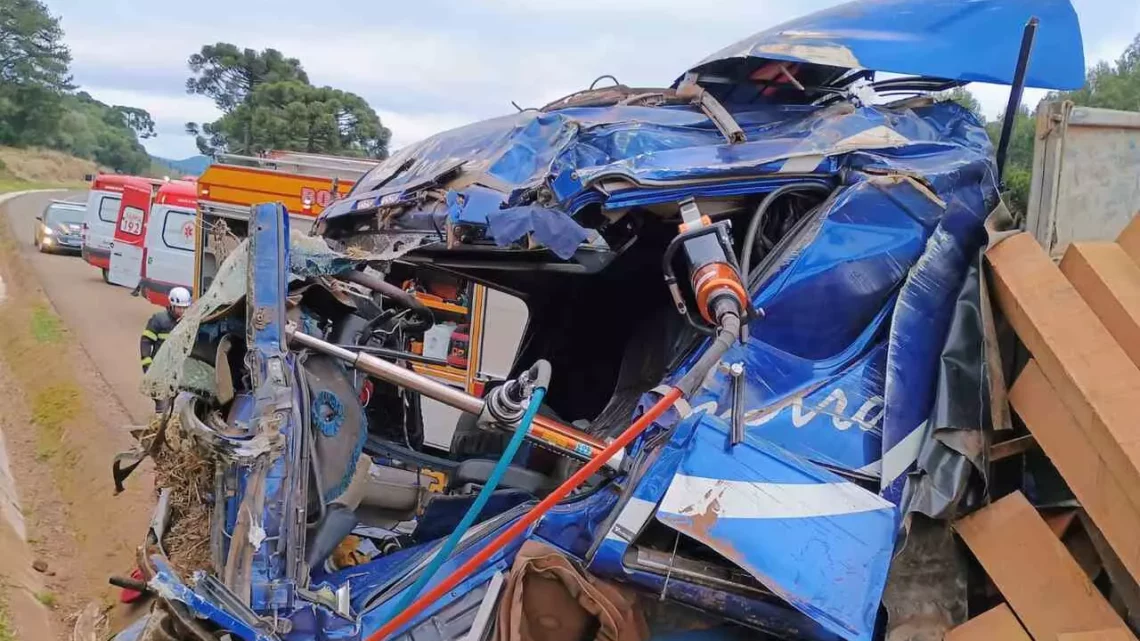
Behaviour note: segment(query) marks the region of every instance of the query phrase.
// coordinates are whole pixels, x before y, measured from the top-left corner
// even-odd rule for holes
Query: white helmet
[[[192,302],[190,293],[185,287],[173,287],[168,294],[168,299],[170,307],[179,308],[186,308],[190,306]]]

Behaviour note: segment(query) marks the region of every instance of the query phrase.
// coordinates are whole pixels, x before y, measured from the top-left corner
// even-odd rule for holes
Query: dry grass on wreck
[[[214,463],[200,453],[181,431],[179,417],[172,416],[164,432],[164,443],[154,457],[156,487],[171,489],[170,508],[170,526],[162,544],[173,567],[184,577],[189,577],[195,570],[211,570],[210,535],[211,496],[214,482]],[[156,433],[160,423],[157,417],[148,429],[148,436]]]

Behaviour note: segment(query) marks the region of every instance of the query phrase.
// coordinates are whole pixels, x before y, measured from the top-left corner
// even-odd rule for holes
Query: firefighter
[[[141,363],[144,375],[149,368],[154,357],[175,326],[179,321],[187,308],[191,305],[191,294],[185,287],[174,287],[168,294],[169,303],[167,308],[154,314],[148,321],[140,339],[140,347]]]

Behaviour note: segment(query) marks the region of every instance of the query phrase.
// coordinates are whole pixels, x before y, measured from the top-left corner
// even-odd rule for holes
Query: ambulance
[[[167,227],[167,218],[180,223],[179,216],[168,216],[171,207],[193,210],[195,187],[193,181],[159,181],[132,177],[123,183],[120,207],[111,245],[107,281],[113,284],[134,289],[140,285],[147,253],[146,245],[149,237],[152,209],[159,204],[159,194],[163,193],[162,200],[165,204],[159,209],[163,215],[156,230],[160,234],[168,234],[167,239],[173,239],[175,234],[183,232],[179,223],[178,228]],[[166,248],[161,236],[156,238],[155,249]]]
[[[152,304],[164,307],[168,304],[167,295],[172,288],[180,286],[189,289],[193,287],[196,242],[197,188],[195,181],[183,179],[162,185],[156,192],[147,217],[143,246],[140,291]]]
[[[157,185],[160,181],[133,176],[110,174],[100,174],[92,177],[81,233],[82,237],[81,253],[85,261],[101,270],[104,280],[109,282],[110,259],[112,245],[121,207],[122,196],[125,185],[133,181],[140,181]]]

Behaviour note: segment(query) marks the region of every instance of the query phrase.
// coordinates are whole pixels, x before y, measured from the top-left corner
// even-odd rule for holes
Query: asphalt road
[[[135,424],[145,424],[153,412],[153,403],[138,392],[142,374],[139,362],[138,340],[148,318],[159,309],[141,297],[132,297],[127,289],[104,283],[99,270],[89,265],[77,255],[41,254],[33,247],[34,218],[53,199],[85,201],[87,192],[30,193],[6,204],[7,214],[22,250],[34,269],[45,292],[65,324],[75,334]]]

